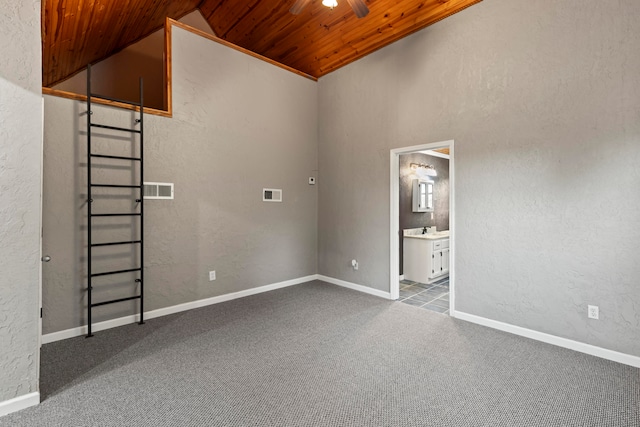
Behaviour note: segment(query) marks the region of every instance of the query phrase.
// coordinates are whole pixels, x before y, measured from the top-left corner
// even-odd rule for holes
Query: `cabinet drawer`
[[[443,240],[439,240],[432,242],[432,245],[433,251],[449,248],[449,239],[441,239]]]

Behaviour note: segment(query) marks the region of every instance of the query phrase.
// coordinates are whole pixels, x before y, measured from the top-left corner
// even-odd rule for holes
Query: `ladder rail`
[[[91,91],[91,65],[87,65],[87,185],[88,191],[87,210],[88,208],[87,225],[88,234],[87,241],[87,249],[88,253],[87,264],[87,278],[88,282],[87,293],[87,305],[88,309],[87,318],[88,329],[87,338],[92,337],[92,286],[92,223],[91,219],[92,215],[92,190],[91,167],[91,131],[92,123],[91,118],[92,114]]]
[[[140,129],[139,144],[140,166],[139,170],[140,174],[139,180],[140,188],[140,196],[139,200],[140,210],[140,232],[140,240],[143,241],[144,237],[144,197],[143,193],[144,187],[144,109],[144,82],[142,77],[140,77],[139,82],[140,93],[139,112],[139,123]],[[144,324],[144,244],[140,243],[140,258],[139,262],[140,268],[139,278],[140,312],[140,319],[139,324]]]

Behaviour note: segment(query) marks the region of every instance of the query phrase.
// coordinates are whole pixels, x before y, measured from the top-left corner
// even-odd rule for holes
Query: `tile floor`
[[[398,301],[403,303],[413,305],[425,309],[448,315],[449,313],[449,279],[448,277],[432,284],[425,284],[407,280],[400,281],[400,297]]]

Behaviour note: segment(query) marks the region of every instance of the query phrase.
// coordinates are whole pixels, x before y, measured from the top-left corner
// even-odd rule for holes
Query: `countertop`
[[[431,240],[448,239],[450,234],[448,230],[446,231],[442,231],[434,233],[424,234],[405,234],[404,237],[407,238],[414,238],[418,239]]]

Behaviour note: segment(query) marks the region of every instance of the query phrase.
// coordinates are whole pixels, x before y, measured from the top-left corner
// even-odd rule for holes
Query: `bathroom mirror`
[[[434,208],[434,196],[433,192],[434,188],[434,182],[429,180],[419,179],[413,179],[413,212],[433,212]]]

